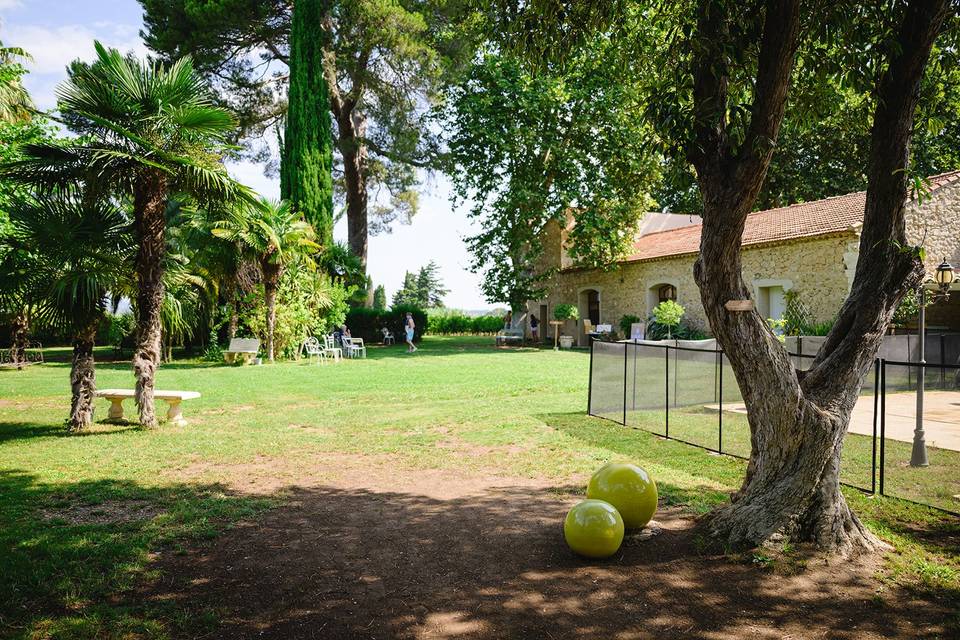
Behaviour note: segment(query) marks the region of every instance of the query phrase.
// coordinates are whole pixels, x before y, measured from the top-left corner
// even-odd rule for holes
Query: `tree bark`
[[[344,163],[344,177],[347,207],[348,243],[351,251],[359,258],[365,273],[367,264],[368,250],[367,187],[368,169],[367,162],[368,148],[364,141],[367,129],[366,115],[356,109],[365,88],[364,75],[372,51],[360,51],[354,65],[350,91],[342,92],[338,83],[337,64],[336,58],[331,48],[327,47],[324,52],[324,74],[330,94],[330,107],[338,128],[336,142]],[[328,37],[334,33],[332,21],[329,17],[324,22],[324,28]]]
[[[228,326],[227,335],[228,341],[232,341],[235,337],[239,321],[239,309],[238,288],[235,277],[227,289],[227,298],[230,310],[230,316]]]
[[[267,345],[267,353],[269,362],[274,362],[275,358],[274,349],[274,339],[276,312],[276,294],[281,273],[281,266],[277,264],[272,263],[267,260],[262,260],[261,265],[263,277],[266,311]]]
[[[158,424],[153,396],[156,372],[161,356],[161,311],[164,292],[162,259],[165,251],[165,215],[168,193],[167,179],[161,171],[148,170],[141,177],[135,190],[134,203],[135,225],[139,243],[136,259],[136,267],[138,283],[137,300],[137,341],[133,361],[136,383],[135,393],[141,426],[154,429]]]
[[[344,113],[338,120],[339,135],[338,144],[344,163],[344,178],[347,208],[348,243],[351,250],[360,260],[365,272],[368,258],[368,227],[367,210],[368,206],[367,185],[367,149],[361,140],[366,134],[366,116],[358,112],[352,110]]]
[[[96,391],[94,353],[94,346],[97,327],[97,320],[76,334],[73,341],[73,352],[71,372],[71,382],[72,396],[70,417],[68,423],[70,432],[80,432],[89,428],[93,422],[94,403]]]
[[[22,370],[26,362],[26,351],[29,345],[29,325],[26,310],[23,310],[13,316],[11,327],[11,363],[15,365],[18,370]]]
[[[693,271],[711,327],[732,366],[748,410],[752,450],[743,486],[730,505],[713,514],[708,525],[714,535],[731,547],[749,547],[783,539],[816,544],[820,548],[846,555],[874,550],[882,545],[851,512],[839,488],[841,448],[866,370],[871,363],[897,303],[916,280],[917,257],[898,251],[894,243],[905,238],[903,211],[906,194],[905,171],[914,109],[926,60],[946,13],[946,2],[914,1],[907,7],[899,35],[901,48],[894,56],[878,91],[861,251],[853,287],[826,342],[808,372],[796,372],[786,352],[757,312],[730,312],[723,306],[727,301],[750,299],[750,292],[741,274],[741,241],[746,219],[761,187],[783,116],[799,27],[798,2],[769,1],[766,8],[751,122],[744,143],[735,150],[726,134],[727,74],[723,57],[727,19],[710,0],[703,1],[698,19],[698,30],[709,43],[697,53],[694,83],[696,145],[689,157],[696,167],[704,205],[701,250]]]

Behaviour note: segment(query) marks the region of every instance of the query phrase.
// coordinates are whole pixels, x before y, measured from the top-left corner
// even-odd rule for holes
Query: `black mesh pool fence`
[[[842,454],[841,479],[844,484],[868,492],[904,498],[954,513],[960,509],[960,365],[938,361],[926,365],[878,357],[863,379],[859,399],[853,411]],[[591,347],[589,414],[719,453],[745,459],[751,454],[750,430],[746,408],[731,366],[715,341],[594,342]],[[786,345],[796,368],[808,369],[824,340],[820,337],[787,338]],[[910,466],[914,424],[926,424],[928,467]],[[919,342],[909,336],[898,336],[885,346],[884,354],[917,354]],[[926,401],[920,423],[916,419],[917,381],[923,379]]]

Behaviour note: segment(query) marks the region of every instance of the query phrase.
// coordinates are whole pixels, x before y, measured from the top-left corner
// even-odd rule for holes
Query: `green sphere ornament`
[[[618,510],[625,524],[628,529],[642,528],[651,520],[656,511],[658,495],[655,482],[647,472],[637,465],[620,463],[610,463],[601,468],[591,477],[587,489],[587,497],[608,502]]]
[[[588,499],[577,504],[568,512],[564,524],[564,536],[569,547],[577,554],[590,558],[606,558],[616,553],[622,542],[624,535],[624,522],[617,510],[609,503],[599,500]]]

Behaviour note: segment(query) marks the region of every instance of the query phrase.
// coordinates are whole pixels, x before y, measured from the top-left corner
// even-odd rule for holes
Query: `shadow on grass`
[[[268,499],[233,495],[218,485],[180,485],[164,488],[148,488],[123,480],[41,483],[33,474],[23,470],[4,470],[0,472],[0,565],[3,577],[0,581],[0,637],[86,638],[91,637],[156,637],[163,626],[157,618],[177,619],[173,607],[159,603],[119,602],[118,594],[142,582],[148,564],[156,554],[179,552],[184,544],[210,539],[231,522],[259,513],[271,503]]]
[[[787,579],[757,564],[701,554],[690,522],[675,512],[661,513],[662,533],[646,542],[630,542],[607,561],[585,561],[574,556],[563,543],[560,523],[573,500],[550,489],[511,486],[494,487],[462,497],[441,499],[406,491],[321,486],[289,488],[290,503],[271,511],[258,523],[238,528],[227,538],[183,556],[167,556],[160,564],[164,576],[142,596],[192,609],[198,617],[219,606],[226,624],[215,633],[220,638],[405,638],[409,637],[530,638],[662,637],[681,638],[740,638],[746,629],[761,635],[804,635],[813,630],[829,633],[841,629],[836,638],[908,636],[913,624],[929,614],[927,629],[947,615],[941,608],[926,610],[914,603],[888,607],[876,601],[872,573],[825,566],[816,570],[816,590],[806,578]]]
[[[690,520],[674,509],[660,512],[663,533],[646,542],[629,542],[609,561],[586,561],[573,556],[563,543],[560,523],[582,487],[493,486],[443,499],[414,490],[321,486],[287,486],[266,497],[243,496],[219,484],[186,484],[157,488],[120,480],[41,483],[27,470],[0,471],[0,635],[59,638],[184,637],[250,638],[351,638],[418,637],[432,634],[448,638],[741,637],[744,629],[772,635],[804,634],[812,630],[851,630],[845,637],[905,635],[919,619],[928,630],[946,615],[942,606],[927,608],[906,601],[891,608],[875,601],[872,574],[825,566],[816,573],[817,590],[808,581],[786,579],[763,567],[703,553]],[[684,496],[682,488],[661,482],[663,495]]]
[[[33,422],[7,422],[0,424],[0,443],[11,441],[39,438],[81,438],[108,435],[128,431],[138,430],[141,428],[138,423],[125,421],[121,423],[97,423],[89,430],[77,433],[68,432],[65,421],[58,424]]]

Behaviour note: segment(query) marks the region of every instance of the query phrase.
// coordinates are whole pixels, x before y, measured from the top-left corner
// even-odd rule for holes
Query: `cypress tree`
[[[281,161],[281,198],[290,200],[296,210],[302,212],[306,220],[314,226],[318,242],[324,246],[332,244],[333,223],[332,138],[329,91],[323,76],[323,19],[330,9],[330,0],[298,0],[294,3],[290,39],[288,106]]]

